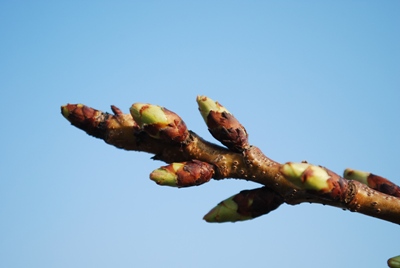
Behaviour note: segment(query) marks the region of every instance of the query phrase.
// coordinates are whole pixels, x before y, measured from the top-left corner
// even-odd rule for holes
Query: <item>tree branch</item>
[[[114,114],[105,113],[80,104],[68,104],[61,107],[62,114],[73,125],[117,148],[145,152],[153,154],[153,158],[170,164],[152,172],[150,178],[158,184],[179,187],[193,186],[208,182],[212,178],[218,180],[228,178],[242,179],[262,184],[262,188],[243,191],[223,201],[210,211],[204,218],[207,222],[218,222],[248,220],[268,213],[277,208],[283,203],[294,205],[306,202],[324,204],[360,213],[394,223],[400,224],[400,187],[386,179],[369,173],[346,169],[343,178],[326,168],[306,163],[296,163],[290,162],[283,164],[274,161],[264,155],[260,149],[249,144],[246,130],[226,108],[206,97],[197,97],[199,109],[212,135],[226,147],[210,143],[187,129],[186,125],[179,116],[165,108],[159,106],[139,103],[132,105],[130,114],[124,114],[116,106],[110,106]]]

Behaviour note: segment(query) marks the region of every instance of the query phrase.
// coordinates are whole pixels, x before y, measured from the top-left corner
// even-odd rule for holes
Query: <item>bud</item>
[[[225,112],[229,114],[231,113],[223,106],[219,103],[205,96],[197,96],[197,100],[196,98],[199,108],[199,110],[203,118],[207,125],[208,117],[208,116],[211,110],[212,111],[221,113]]]
[[[203,217],[204,220],[208,222],[216,222],[220,223],[225,222],[230,222],[243,221],[248,220],[253,218],[249,215],[243,215],[239,213],[238,212],[238,204],[233,200],[235,196],[233,196],[221,202]]]
[[[249,220],[266,214],[280,206],[284,201],[282,197],[265,187],[251,190],[245,190],[221,202],[209,212],[205,215],[203,219],[208,222],[232,222]]]
[[[383,193],[393,196],[398,197],[400,197],[400,187],[394,183],[385,178],[382,177],[371,173],[362,171],[350,169],[349,168],[344,171],[344,177],[349,180],[355,180],[367,185],[371,188]]]
[[[304,163],[297,163],[289,162],[281,166],[280,170],[284,177],[294,184],[302,189],[326,192],[330,191],[332,187],[328,181],[331,177],[327,170],[321,167]]]
[[[230,149],[238,152],[242,152],[244,150],[249,147],[248,140],[248,135],[245,129],[239,122],[225,107],[209,98],[205,96],[198,96],[197,101],[199,108],[201,114],[206,123],[211,134],[215,138]]]
[[[184,187],[197,186],[207,182],[211,179],[214,174],[214,170],[212,165],[208,163],[196,160],[180,163],[173,163],[155,170],[150,174],[150,179],[156,182],[157,184],[162,185],[177,187]]]
[[[105,133],[104,129],[102,127],[101,122],[108,120],[110,114],[105,113],[82,104],[68,104],[61,107],[61,112],[64,117],[73,125],[81,129],[86,131],[88,134],[98,138],[103,138]]]
[[[133,118],[139,125],[144,131],[152,137],[158,139],[162,139],[167,141],[171,141],[182,142],[187,138],[189,133],[187,129],[186,125],[182,119],[178,115],[171,111],[163,107],[149,104],[136,103],[131,106],[130,111]]]
[[[183,163],[173,163],[171,164],[160,168],[153,171],[150,175],[150,179],[154,181],[159,185],[172,186],[176,187],[178,182],[178,177],[176,173],[177,170],[181,169],[184,165]]]
[[[362,171],[350,169],[351,168],[346,168],[343,174],[344,178],[348,179],[349,180],[355,180],[367,185],[368,185],[368,177],[370,174],[370,173]]]
[[[94,137],[103,139],[107,143],[114,145],[120,148],[125,148],[124,144],[129,146],[130,144],[134,143],[134,138],[132,134],[133,130],[137,130],[139,128],[132,118],[131,114],[123,114],[116,106],[111,106],[112,110],[115,114],[115,115],[100,111],[81,104],[68,104],[61,107],[61,113],[70,123],[78,128],[83,130],[90,135],[94,136]]]
[[[387,263],[390,268],[400,268],[400,255],[398,256],[396,256],[389,259]]]

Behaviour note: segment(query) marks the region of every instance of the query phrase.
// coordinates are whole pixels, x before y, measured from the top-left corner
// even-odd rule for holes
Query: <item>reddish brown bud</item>
[[[248,139],[248,135],[245,129],[233,115],[223,106],[219,103],[212,100],[204,96],[198,96],[197,99],[200,111],[205,121],[212,136],[218,140],[230,149],[238,152],[242,152],[244,150],[249,147]]]
[[[248,220],[264,215],[278,208],[285,200],[279,195],[266,187],[250,190],[245,190],[221,202],[203,217],[208,222],[232,222]]]
[[[371,173],[367,178],[368,182],[368,186],[373,189],[375,189],[380,192],[393,196],[398,197],[400,197],[400,187],[387,179],[377,175]]]
[[[91,135],[97,138],[103,139],[107,143],[111,144],[119,148],[129,149],[134,148],[136,143],[134,135],[134,132],[139,130],[139,126],[134,121],[130,114],[123,114],[116,106],[110,106],[115,115],[103,112],[81,104],[68,104],[61,107],[61,113],[71,124]]]
[[[61,107],[61,111],[63,115],[67,120],[71,122],[71,124],[87,132],[88,134],[98,138],[104,138],[105,131],[104,130],[105,125],[100,123],[108,120],[111,115],[107,113],[102,112],[81,104],[68,104]]]

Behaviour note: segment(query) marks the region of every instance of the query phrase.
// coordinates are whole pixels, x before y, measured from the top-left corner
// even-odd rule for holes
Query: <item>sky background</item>
[[[255,183],[235,180],[213,181],[199,187],[180,189],[158,186],[148,178],[150,172],[164,163],[150,160],[149,154],[119,150],[71,126],[60,114],[60,106],[67,103],[82,103],[107,112],[112,103],[127,113],[132,103],[145,102],[161,105],[180,114],[190,129],[213,141],[197,109],[196,96],[202,94],[219,101],[231,111],[247,129],[251,143],[261,148],[266,155],[279,162],[307,160],[312,163],[323,165],[340,174],[347,167],[373,172],[399,183],[400,137],[399,117],[400,113],[400,1],[0,1],[0,103],[2,112],[0,170],[0,267],[292,267],[386,267],[386,259],[400,254],[400,226],[359,214],[319,205],[282,206],[269,214],[251,221],[238,223],[210,224],[202,220],[203,215],[222,200],[244,189],[258,188]]]

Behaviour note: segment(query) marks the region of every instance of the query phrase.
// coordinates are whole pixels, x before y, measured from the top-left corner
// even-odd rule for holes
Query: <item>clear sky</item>
[[[0,172],[0,267],[231,267],[385,267],[386,259],[400,254],[400,226],[366,216],[319,205],[281,206],[278,210],[254,220],[240,223],[209,224],[201,219],[218,202],[244,189],[257,188],[257,184],[235,180],[214,181],[199,187],[179,189],[158,186],[148,178],[150,172],[164,163],[150,160],[149,154],[119,150],[91,137],[71,126],[60,114],[60,104],[81,103],[106,111],[112,103],[127,112],[133,102],[147,102],[162,105],[180,114],[190,128],[205,138],[212,140],[197,109],[195,98],[199,94],[218,100],[232,112],[248,130],[251,143],[258,146],[271,158],[280,162],[305,160],[325,166],[340,174],[347,167],[373,172],[399,183],[400,138],[400,1],[0,1],[0,101],[2,110]]]

